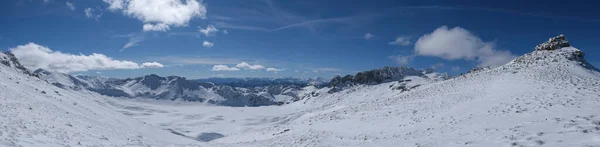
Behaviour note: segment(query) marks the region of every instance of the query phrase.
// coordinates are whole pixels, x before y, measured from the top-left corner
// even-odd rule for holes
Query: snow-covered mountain
[[[354,75],[347,75],[343,77],[339,76],[340,75],[336,76],[330,81],[328,85],[333,88],[329,91],[331,93],[340,91],[345,88],[350,86],[367,84],[368,85],[374,85],[383,83],[394,82],[398,82],[390,86],[390,88],[403,91],[406,91],[410,89],[415,88],[424,84],[445,80],[450,78],[450,76],[444,73],[438,73],[431,69],[418,69],[406,67],[391,67],[387,66],[382,68],[366,71],[360,72]]]
[[[158,101],[146,99],[122,99],[108,97],[84,90],[61,89],[22,69],[5,54],[0,54],[0,88],[0,146],[109,146],[175,146],[179,145],[200,146],[557,146],[598,146],[600,142],[600,71],[585,61],[583,52],[564,43],[568,42],[564,36],[551,40],[543,44],[561,44],[557,45],[542,45],[536,50],[517,58],[503,66],[492,68],[480,68],[464,75],[444,80],[443,75],[436,75],[422,70],[385,68],[339,80],[346,84],[320,88],[313,86],[301,88],[301,93],[308,96],[286,105],[257,107],[237,107],[217,106],[177,101]],[[163,77],[155,76],[111,81],[119,85],[140,85],[158,91],[163,85],[176,84],[168,81],[177,81],[177,77]],[[342,90],[334,93],[330,90],[341,86]],[[409,89],[397,88],[404,83]],[[160,81],[159,85],[149,81]]]
[[[314,86],[320,87],[324,85],[328,82],[325,78],[316,78],[213,78],[197,79],[192,81],[204,83],[213,83],[217,85],[225,85],[235,87],[251,88],[254,87],[263,87],[275,85],[294,85],[300,87],[304,87],[313,85]]]
[[[268,120],[276,119],[269,124],[242,131],[229,130],[224,127],[211,130],[221,130],[223,137],[210,142],[218,146],[275,146],[289,144],[296,146],[557,146],[600,146],[600,72],[594,67],[586,62],[581,51],[572,47],[564,47],[538,50],[522,56],[503,66],[480,70],[447,80],[420,86],[405,92],[389,89],[394,82],[371,85],[362,85],[350,87],[343,92],[323,93],[318,97],[308,99],[278,108],[284,113],[271,113],[272,117],[263,118]],[[229,119],[234,115],[216,114]],[[220,127],[220,125],[212,125],[208,127]]]
[[[310,84],[306,81],[293,83],[284,83],[280,82],[268,84],[261,83],[265,86],[241,87],[236,87],[225,84],[217,84],[205,82],[197,82],[197,80],[188,80],[182,77],[174,76],[163,77],[153,74],[148,75],[141,77],[121,79],[91,76],[74,76],[62,73],[50,72],[42,69],[38,69],[33,73],[38,75],[43,79],[52,84],[61,88],[76,90],[87,90],[97,92],[103,95],[118,97],[146,98],[164,100],[178,100],[202,102],[227,106],[255,106],[278,105],[291,102],[298,100],[304,96],[303,87]],[[287,80],[295,81],[290,79]]]
[[[0,146],[6,147],[33,146],[122,146],[185,146],[193,143],[198,144],[195,140],[181,137],[164,130],[122,114],[114,110],[108,100],[113,99],[94,93],[86,92],[60,88],[40,79],[37,74],[33,74],[21,65],[11,53],[0,53],[0,99]]]
[[[214,78],[193,80],[189,80],[183,77],[173,76],[163,77],[153,74],[148,75],[141,77],[122,79],[90,76],[73,76],[68,74],[51,72],[41,69],[34,71],[41,78],[58,87],[76,90],[87,90],[97,92],[103,95],[119,97],[146,98],[164,100],[178,100],[202,102],[227,106],[256,106],[279,105],[297,101],[310,96],[311,91],[307,91],[307,89],[312,90],[323,87],[328,84],[335,87],[330,92],[340,91],[342,87],[334,85],[336,78],[327,84],[324,78],[306,79],[284,78]],[[358,73],[352,81],[344,81],[343,83],[347,85],[368,84],[375,84],[385,82],[399,81],[399,83],[392,88],[406,90],[424,84],[446,79],[449,77],[445,74],[436,73],[433,69],[418,70],[413,68],[401,67],[386,67],[382,68]]]

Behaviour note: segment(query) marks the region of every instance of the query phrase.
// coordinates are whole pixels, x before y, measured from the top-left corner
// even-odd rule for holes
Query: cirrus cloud
[[[130,61],[120,60],[116,60],[102,54],[94,53],[90,55],[85,55],[81,54],[77,55],[67,53],[63,53],[59,51],[54,51],[47,47],[33,43],[29,43],[24,45],[20,45],[14,48],[10,48],[10,50],[19,60],[23,65],[29,69],[37,69],[41,68],[46,70],[60,72],[64,73],[85,71],[92,70],[102,70],[125,69],[155,68],[164,67],[163,65],[157,62],[148,62],[140,64]]]

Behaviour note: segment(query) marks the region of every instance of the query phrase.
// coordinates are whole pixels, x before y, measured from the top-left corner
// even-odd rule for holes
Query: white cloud
[[[43,46],[33,43],[28,43],[28,44],[15,47],[10,49],[24,66],[32,70],[42,68],[50,71],[63,72],[63,73],[76,72],[92,70],[101,70],[124,69],[154,68],[158,67],[162,67],[162,64],[155,62],[148,62],[140,64],[131,61],[117,60],[113,59],[102,54],[94,53],[90,55],[85,55],[81,54],[77,55],[55,51]]]
[[[114,11],[122,11],[126,15],[130,17],[135,18],[145,23],[151,23],[164,24],[170,26],[187,26],[190,20],[194,18],[206,18],[207,11],[205,6],[202,1],[194,0],[184,0],[186,1],[178,0],[103,0],[104,2],[109,4],[109,10]]]
[[[76,8],[74,4],[68,1],[67,0],[66,5],[70,10],[74,11]]]
[[[204,41],[203,44],[204,47],[209,48],[214,46],[214,43],[208,42],[209,41]]]
[[[257,70],[264,69],[265,67],[261,65],[251,65],[245,62],[240,62],[242,63],[237,64],[235,67],[248,70]]]
[[[494,50],[494,44],[490,42],[485,42],[464,29],[459,27],[449,29],[448,27],[442,26],[434,31],[430,34],[427,34],[419,38],[415,45],[415,51],[417,55],[438,57],[449,60],[465,59],[468,60],[476,60],[479,67],[488,66],[496,67],[506,63],[516,57],[508,51]]]
[[[212,69],[212,71],[238,71],[241,69],[234,67],[229,67],[226,65],[214,65]]]
[[[266,71],[273,72],[278,73],[276,72],[284,71],[284,69],[272,68],[267,68]]]
[[[410,55],[406,56],[400,55],[397,55],[393,56],[388,57],[393,60],[395,62],[400,65],[407,65],[414,59],[415,55]]]
[[[164,65],[160,63],[156,62],[144,62],[146,63],[142,63],[141,67],[144,68],[160,68],[164,67]]]
[[[86,17],[91,18],[97,20],[102,16],[102,14],[94,15],[94,11],[96,11],[92,8],[87,8],[84,10]]]
[[[92,18],[93,16],[92,11],[94,10],[91,8],[86,8],[84,11],[86,16],[89,18]]]
[[[391,45],[407,46],[411,44],[410,39],[410,37],[404,36],[400,36],[398,37],[393,41],[388,43]]]
[[[204,29],[200,27],[199,32],[203,33],[206,36],[212,36],[216,35],[216,32],[220,31],[217,29],[212,25],[208,25],[206,29]]]
[[[143,31],[164,31],[162,32],[170,30],[170,27],[167,25],[163,23],[151,24],[148,23],[143,25]]]
[[[222,34],[228,34],[228,31],[226,30],[221,31],[224,33]]]
[[[312,72],[318,73],[321,72],[339,72],[343,70],[336,68],[331,68],[325,67],[327,68],[316,68],[312,69]]]
[[[374,37],[375,36],[370,33],[366,33],[364,36],[364,39],[367,40],[368,40]]]
[[[206,65],[225,64],[235,64],[240,62],[240,60],[233,59],[229,59],[205,57],[190,57],[172,56],[169,56],[165,57],[159,58],[159,62],[160,61],[177,64],[194,65]]]
[[[120,51],[124,51],[124,49],[125,49],[136,46],[141,42],[145,40],[145,37],[142,35],[131,35],[129,39],[128,43],[126,43]]]

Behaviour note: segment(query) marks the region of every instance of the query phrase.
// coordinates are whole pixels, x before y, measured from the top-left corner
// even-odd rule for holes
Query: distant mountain
[[[198,82],[202,82],[213,83],[219,85],[226,85],[236,87],[242,87],[246,88],[253,87],[260,87],[276,85],[293,85],[301,87],[310,86],[315,86],[319,87],[323,86],[328,82],[327,79],[322,78],[305,78],[304,79],[298,78],[209,78],[192,80]]]
[[[165,100],[175,100],[194,101],[227,106],[256,106],[279,105],[300,100],[306,97],[314,96],[312,91],[328,85],[336,88],[329,90],[330,93],[339,91],[345,86],[363,84],[376,84],[386,82],[398,81],[399,84],[389,88],[407,90],[423,84],[437,81],[447,79],[449,75],[437,73],[431,69],[426,69],[418,70],[413,68],[403,67],[385,67],[383,68],[361,72],[343,77],[336,76],[329,83],[323,78],[309,78],[305,79],[289,78],[213,78],[190,80],[183,77],[173,76],[162,77],[154,74],[134,78],[120,79],[97,76],[86,76],[82,75],[74,76],[67,74],[51,72],[41,69],[36,70],[34,74],[39,75],[40,78],[58,87],[66,89],[94,91],[103,95],[118,97],[145,98]]]
[[[398,82],[398,85],[392,85],[390,88],[394,87],[396,89],[403,90],[405,91],[419,86],[423,84],[439,81],[445,80],[450,78],[450,76],[444,73],[438,73],[433,69],[418,69],[406,67],[393,67],[388,66],[381,68],[367,71],[359,72],[356,75],[336,76],[329,82],[328,86],[333,87],[330,91],[330,93],[339,91],[349,86],[365,84],[372,85],[383,83],[392,82]]]

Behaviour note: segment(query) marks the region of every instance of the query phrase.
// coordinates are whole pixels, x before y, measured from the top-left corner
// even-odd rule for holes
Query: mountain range
[[[329,82],[322,78],[310,78],[306,79],[288,78],[213,78],[189,80],[183,77],[173,76],[162,77],[154,74],[133,78],[120,79],[97,76],[87,76],[83,75],[75,76],[63,73],[51,72],[43,69],[39,69],[33,72],[41,78],[58,87],[75,90],[89,90],[103,95],[117,97],[144,98],[163,100],[174,100],[193,101],[228,106],[256,106],[279,105],[296,101],[306,97],[310,90],[317,89],[326,86],[336,87],[332,92],[340,89],[336,85],[339,81],[335,78]],[[358,73],[356,77],[363,79],[352,81],[344,81],[345,84],[365,84],[362,80],[373,81],[369,83],[376,83],[397,81],[401,81],[406,77],[420,77],[426,79],[431,82],[447,79],[449,75],[437,73],[431,69],[418,70],[413,68],[403,67],[386,67],[382,68]],[[377,73],[376,75],[362,76],[365,73]]]
[[[9,53],[0,53],[0,131],[0,146],[525,146],[598,146],[600,132],[600,71],[585,60],[583,52],[571,46],[562,34],[537,46],[535,50],[519,57],[504,65],[492,68],[481,67],[456,78],[426,70],[422,70],[405,67],[387,67],[345,76],[335,77],[323,87],[312,86],[298,87],[294,85],[272,87],[273,91],[265,87],[237,87],[206,82],[198,82],[175,76],[163,77],[155,75],[123,79],[83,76],[73,76],[39,70],[32,72],[20,65],[17,59]],[[276,105],[275,93],[292,92],[303,97],[286,101],[286,105]],[[110,95],[121,97],[139,97],[135,99],[115,98]],[[255,99],[246,95],[265,95]],[[233,107],[229,106],[262,106],[258,107]]]

